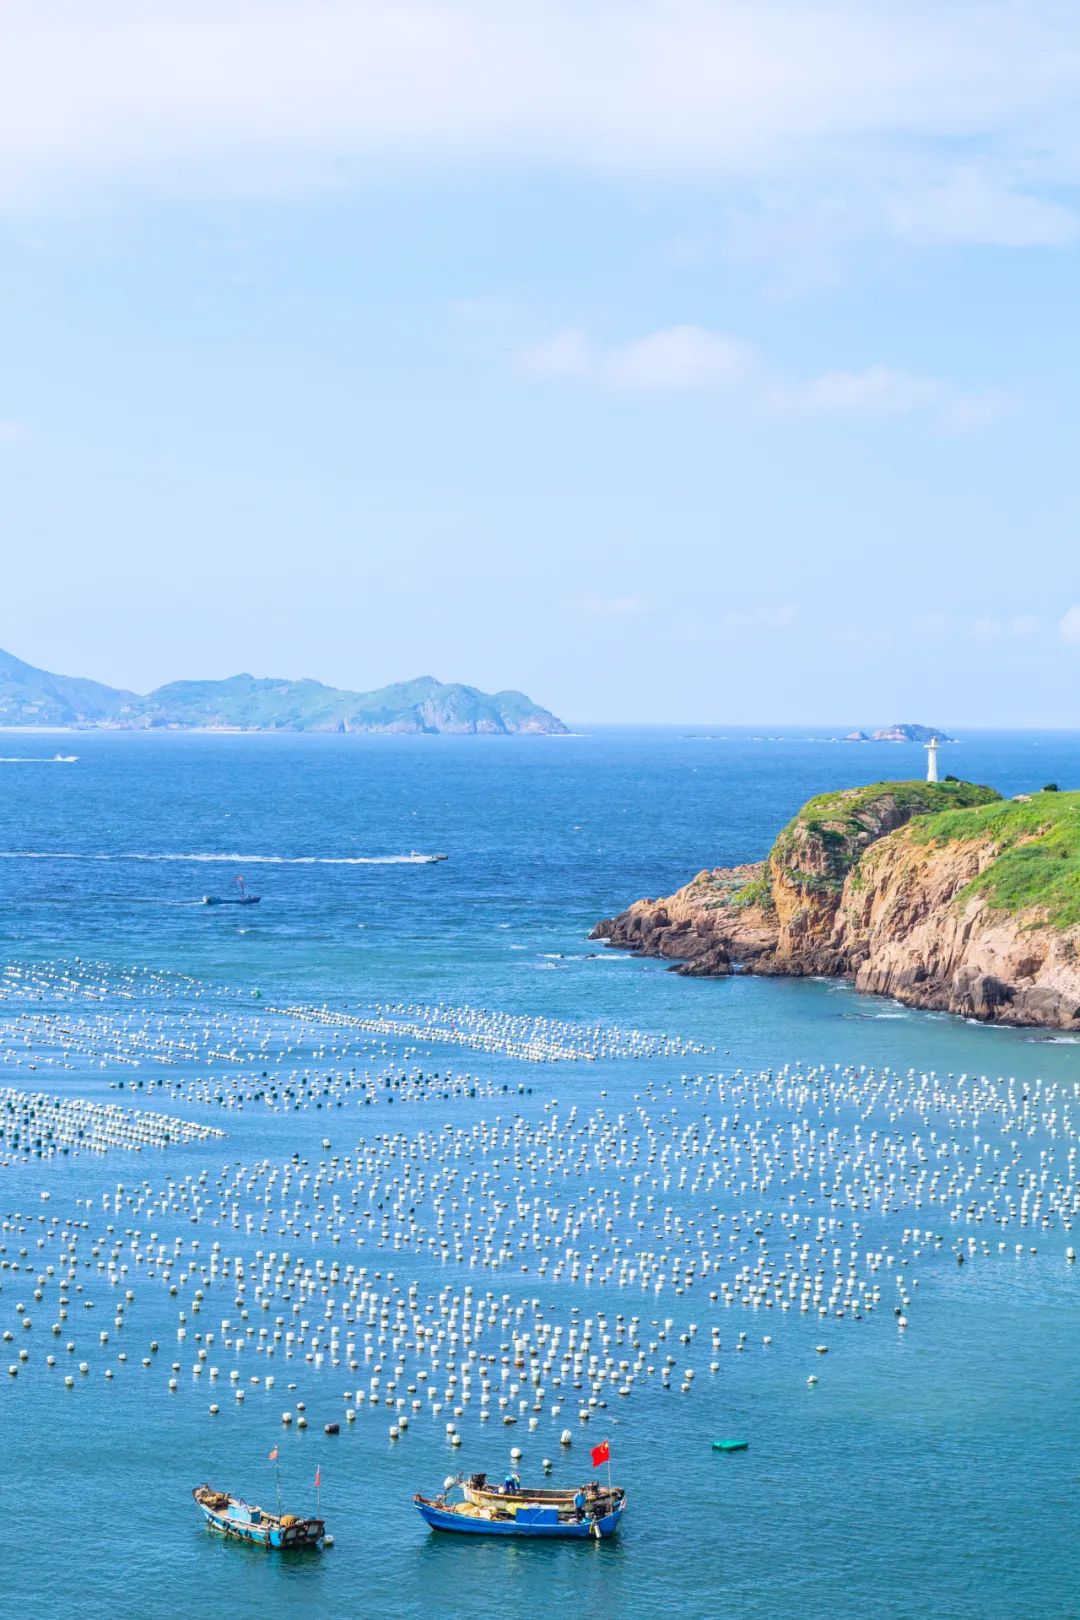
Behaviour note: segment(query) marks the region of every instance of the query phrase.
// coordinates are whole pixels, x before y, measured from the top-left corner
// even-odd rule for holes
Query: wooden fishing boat
[[[626,1504],[625,1496],[607,1512],[598,1511],[595,1517],[587,1511],[580,1520],[575,1511],[555,1503],[520,1502],[512,1506],[508,1503],[490,1505],[467,1501],[450,1504],[443,1495],[431,1500],[417,1493],[414,1502],[425,1521],[432,1529],[458,1533],[543,1539],[602,1539],[615,1535]]]
[[[232,905],[252,905],[260,903],[261,896],[247,891],[243,875],[238,875],[234,880],[237,891],[235,895],[220,896],[213,894],[205,894],[202,898],[202,904],[209,906]]]
[[[269,1548],[288,1549],[320,1546],[325,1536],[324,1522],[319,1518],[302,1518],[286,1513],[271,1513],[203,1484],[193,1490],[192,1495],[210,1528],[227,1536]]]
[[[467,1501],[479,1506],[516,1508],[523,1505],[555,1506],[565,1511],[572,1509],[578,1488],[552,1488],[521,1485],[515,1490],[489,1482],[486,1474],[479,1473],[464,1477],[458,1482]],[[586,1488],[587,1508],[590,1514],[598,1507],[604,1515],[609,1513],[625,1499],[625,1489],[591,1482]]]

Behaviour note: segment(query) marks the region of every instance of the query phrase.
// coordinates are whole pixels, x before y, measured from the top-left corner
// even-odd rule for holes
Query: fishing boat
[[[465,1500],[451,1503],[444,1492],[432,1500],[418,1493],[414,1498],[414,1504],[429,1527],[439,1531],[480,1535],[542,1539],[603,1539],[615,1535],[626,1504],[625,1492],[616,1503],[606,1508],[598,1502],[579,1517],[572,1505],[495,1499],[491,1504]]]
[[[243,876],[238,875],[235,879],[238,894],[222,896],[207,894],[202,897],[202,903],[209,906],[226,905],[251,905],[260,903],[261,896],[247,892]]]
[[[515,1509],[522,1505],[554,1506],[563,1511],[573,1510],[577,1488],[553,1488],[519,1485],[514,1488],[489,1483],[485,1473],[477,1473],[458,1480],[466,1501],[479,1506],[507,1507]],[[625,1499],[626,1492],[622,1487],[604,1486],[591,1482],[585,1489],[589,1513],[598,1507],[603,1515],[620,1506]]]
[[[326,1537],[322,1518],[303,1518],[287,1513],[271,1513],[204,1484],[193,1490],[192,1494],[209,1528],[222,1534],[268,1548],[287,1550],[295,1548],[318,1547]]]

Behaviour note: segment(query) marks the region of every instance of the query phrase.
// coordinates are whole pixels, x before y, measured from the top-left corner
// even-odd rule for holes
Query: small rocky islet
[[[736,973],[849,978],[860,991],[890,996],[907,1005],[944,1011],[988,1022],[1080,1030],[1080,792],[1060,792],[1055,786],[1007,800],[991,787],[955,780],[887,782],[822,794],[810,800],[780,833],[764,862],[703,870],[669,897],[638,900],[617,916],[598,923],[591,936],[646,956],[672,958],[679,973],[701,977]]]

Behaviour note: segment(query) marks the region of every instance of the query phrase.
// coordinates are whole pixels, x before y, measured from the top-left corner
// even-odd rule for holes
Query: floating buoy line
[[[963,1261],[1025,1262],[1048,1251],[1069,1263],[1078,1204],[1077,1088],[1059,1082],[856,1066],[794,1064],[758,1072],[627,1073],[609,1098],[600,1080],[551,1097],[530,1082],[435,1069],[416,1047],[436,1030],[504,1065],[639,1057],[656,1066],[696,1051],[689,1042],[466,1009],[383,1003],[374,1013],[246,1002],[183,976],[73,963],[6,969],[0,999],[16,1065],[53,1059],[53,1071],[124,1068],[155,1059],[153,1081],[125,1071],[117,1089],[168,1093],[198,1115],[226,1107],[230,1128],[95,1098],[0,1087],[0,1164],[12,1189],[0,1227],[0,1330],[9,1350],[7,1398],[21,1401],[41,1378],[58,1378],[78,1401],[140,1378],[167,1398],[199,1401],[208,1419],[266,1423],[336,1445],[375,1422],[388,1442],[405,1446],[418,1423],[435,1423],[451,1452],[498,1424],[513,1452],[573,1447],[586,1425],[631,1418],[641,1399],[698,1401],[724,1385],[726,1368],[769,1356],[809,1388],[844,1376],[843,1348],[854,1331],[895,1331],[897,1347],[920,1333],[919,1285]],[[160,1150],[129,1174],[130,1152]],[[85,1155],[118,1155],[99,1170]]]

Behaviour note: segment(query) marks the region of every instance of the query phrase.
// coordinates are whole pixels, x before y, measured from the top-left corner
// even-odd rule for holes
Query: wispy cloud
[[[749,631],[765,631],[786,629],[794,625],[798,617],[797,607],[790,603],[751,605],[726,609],[720,616],[720,622],[726,630],[736,634]]]
[[[643,598],[631,595],[620,595],[609,597],[590,597],[580,598],[569,604],[573,610],[584,615],[599,618],[623,619],[641,616],[650,610],[651,604]]]
[[[28,436],[28,430],[27,425],[17,420],[0,418],[0,446],[18,444],[26,440]]]
[[[1025,245],[1073,240],[1078,222],[1060,192],[1080,178],[1080,11],[1057,0],[995,5],[977,0],[756,0],[589,0],[210,0],[95,0],[5,0],[0,15],[0,197],[10,204],[113,180],[255,191],[365,181],[376,172],[429,174],[433,163],[529,164],[614,177],[675,177],[740,193],[751,212],[804,204],[840,230],[872,229],[911,239]]]
[[[914,414],[928,414],[950,431],[967,431],[991,424],[1011,409],[1011,400],[1004,390],[963,391],[938,378],[922,376],[876,364],[860,371],[831,371],[802,383],[780,383],[771,389],[768,400],[775,410],[827,417],[837,415],[869,417],[908,416]]]
[[[972,640],[986,644],[1029,642],[1039,633],[1040,620],[1030,613],[1012,616],[1000,617],[988,615],[975,618],[967,629]]]
[[[879,365],[856,371],[833,370],[805,380],[789,379],[771,367],[749,345],[728,334],[693,325],[679,325],[624,342],[603,346],[579,328],[564,329],[520,354],[521,370],[535,378],[585,382],[623,393],[656,394],[707,390],[732,397],[764,415],[861,418],[925,415],[946,431],[966,431],[989,425],[1011,408],[1012,401],[1002,389],[964,391],[945,381]]]
[[[524,351],[521,360],[524,371],[538,377],[577,378],[601,383],[625,392],[656,393],[730,386],[745,379],[755,367],[755,357],[749,347],[724,334],[690,324],[660,330],[637,339],[605,348],[595,343],[584,331],[569,328]]]
[[[1061,640],[1070,645],[1080,645],[1080,604],[1070,607],[1059,620],[1058,629]]]

